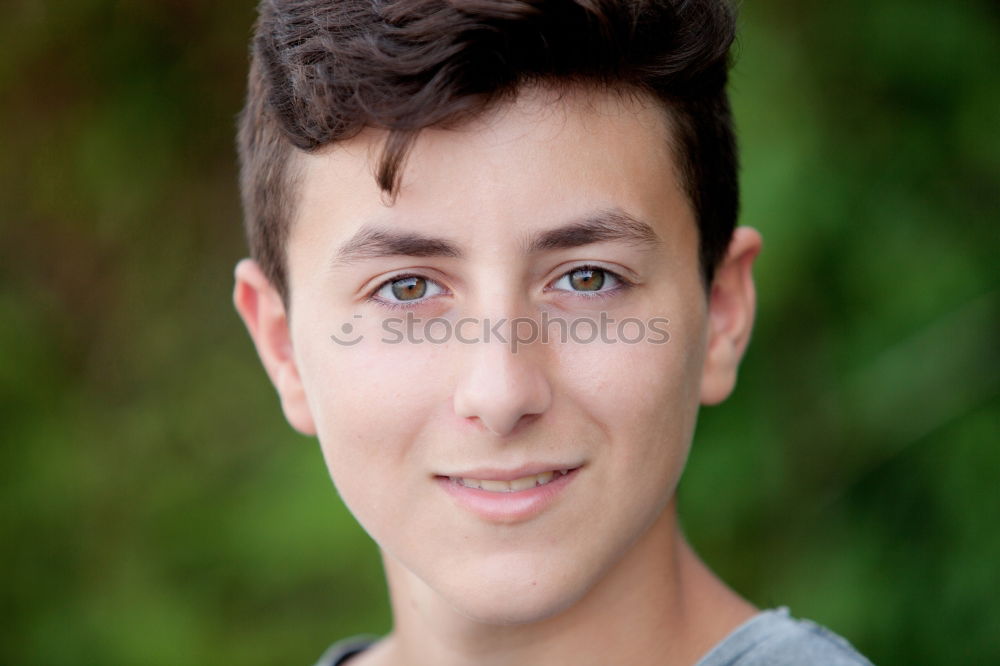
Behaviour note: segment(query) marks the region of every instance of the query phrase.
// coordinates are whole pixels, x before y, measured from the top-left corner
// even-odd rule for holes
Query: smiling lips
[[[491,492],[500,492],[504,493],[517,492],[548,484],[555,478],[568,474],[570,468],[553,471],[548,471],[533,475],[528,475],[510,480],[500,480],[478,479],[463,477],[447,477],[452,481],[465,487],[480,489]]]
[[[553,503],[565,488],[578,476],[581,466],[556,468],[535,466],[511,472],[478,470],[454,476],[438,475],[436,479],[442,488],[457,504],[489,522],[508,524],[525,521],[536,516]]]

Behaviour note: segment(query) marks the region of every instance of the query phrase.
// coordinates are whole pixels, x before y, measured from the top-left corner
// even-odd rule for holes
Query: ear
[[[243,259],[237,265],[235,271],[234,303],[249,332],[266,371],[279,395],[283,411],[290,425],[304,435],[316,435],[314,422],[293,354],[288,319],[282,299],[256,262],[250,259]]]
[[[743,226],[735,229],[725,257],[716,270],[709,297],[708,310],[708,337],[701,386],[701,404],[710,405],[720,403],[729,396],[735,385],[738,367],[750,338],[756,307],[756,294],[752,276],[752,265],[762,246],[761,235],[753,228]]]

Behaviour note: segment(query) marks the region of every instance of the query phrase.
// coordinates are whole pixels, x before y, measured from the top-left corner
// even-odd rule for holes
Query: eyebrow
[[[599,242],[617,241],[651,248],[660,244],[661,240],[650,225],[617,208],[611,208],[597,211],[557,227],[529,235],[522,244],[525,254],[532,254],[560,249],[569,249]],[[332,262],[332,267],[343,267],[362,260],[395,256],[463,258],[464,254],[461,248],[448,239],[374,225],[366,225],[340,247]]]

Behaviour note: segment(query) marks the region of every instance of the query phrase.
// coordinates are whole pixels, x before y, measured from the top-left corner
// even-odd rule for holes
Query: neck
[[[727,587],[700,561],[680,532],[673,500],[653,525],[597,584],[567,610],[538,622],[503,626],[482,624],[457,613],[431,590],[390,556],[383,555],[395,622],[394,631],[369,652],[369,663],[391,663],[412,666],[478,663],[486,666],[519,663],[590,663],[595,655],[615,655],[614,663],[628,666],[693,664],[733,629],[757,611]]]

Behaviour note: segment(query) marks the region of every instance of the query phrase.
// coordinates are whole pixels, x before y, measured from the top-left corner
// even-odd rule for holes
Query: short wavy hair
[[[698,224],[701,273],[707,287],[727,247],[739,213],[738,158],[726,86],[735,34],[735,11],[725,0],[261,0],[253,36],[247,98],[240,116],[238,138],[244,223],[250,252],[288,305],[285,247],[297,200],[289,162],[295,150],[310,151],[354,136],[367,126],[389,131],[374,176],[389,200],[396,196],[407,152],[422,128],[455,126],[502,101],[513,99],[524,84],[591,85],[609,91],[645,93],[660,101],[672,120],[671,147]]]

